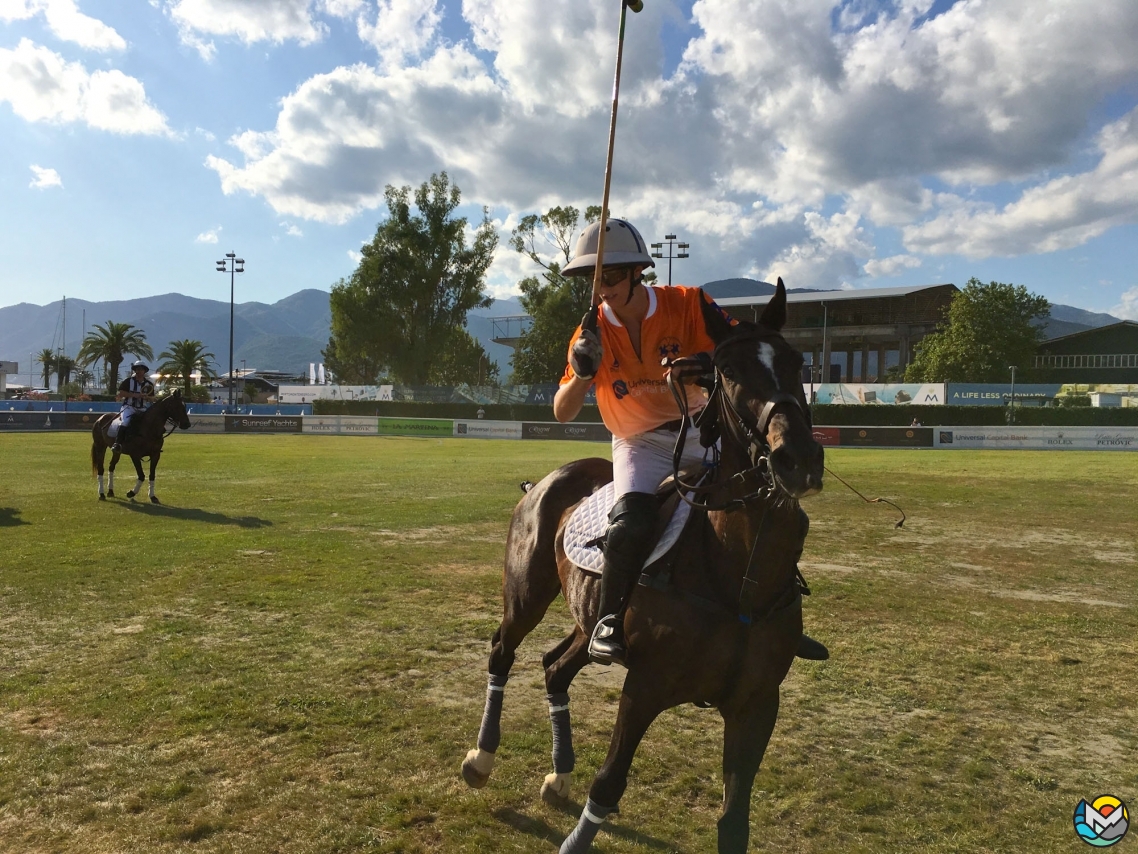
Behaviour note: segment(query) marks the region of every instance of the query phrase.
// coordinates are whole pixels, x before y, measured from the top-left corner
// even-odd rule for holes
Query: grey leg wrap
[[[573,747],[569,707],[569,695],[565,693],[547,694],[552,729],[553,743],[552,755],[554,772],[558,774],[571,773],[575,768],[575,756]]]
[[[588,851],[602,824],[613,809],[598,805],[590,798],[587,802],[577,825],[563,843],[558,854],[584,854]]]
[[[500,719],[503,705],[504,691],[508,676],[500,677],[490,673],[488,683],[486,701],[477,743],[478,748],[489,753],[496,753],[500,742]]]

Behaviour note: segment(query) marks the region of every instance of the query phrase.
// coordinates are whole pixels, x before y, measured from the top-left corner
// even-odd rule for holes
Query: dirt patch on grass
[[[1048,592],[1034,590],[991,588],[978,582],[974,579],[958,575],[944,575],[939,577],[939,583],[953,587],[974,590],[980,590],[992,596],[1030,601],[1078,604],[1096,607],[1129,608],[1132,604],[1127,601],[1109,601],[1095,598],[1086,592],[1068,589],[1059,589]]]

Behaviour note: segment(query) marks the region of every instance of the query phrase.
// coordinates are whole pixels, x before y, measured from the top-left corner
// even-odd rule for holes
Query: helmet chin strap
[[[643,274],[636,274],[630,270],[630,283],[626,300],[624,305],[628,305],[631,301],[636,287],[642,283]]]

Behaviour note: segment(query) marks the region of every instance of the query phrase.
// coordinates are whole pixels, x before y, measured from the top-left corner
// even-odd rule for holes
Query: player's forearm
[[[561,386],[555,396],[553,403],[554,415],[557,421],[563,423],[573,420],[580,412],[592,380],[586,380],[575,376],[567,383]]]

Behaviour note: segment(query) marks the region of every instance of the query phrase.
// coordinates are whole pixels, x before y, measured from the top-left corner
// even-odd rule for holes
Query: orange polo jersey
[[[665,358],[677,358],[714,350],[714,343],[706,331],[701,305],[704,300],[728,317],[700,288],[680,286],[647,288],[649,306],[641,327],[641,356],[637,357],[627,330],[608,306],[604,304],[598,318],[603,355],[602,362],[595,377],[597,403],[605,425],[615,436],[626,438],[649,431],[680,417],[677,405],[665,382],[666,369],[660,363]],[[698,412],[706,404],[706,394],[701,388],[688,386],[689,411]],[[568,383],[575,375],[568,365],[560,384]],[[569,352],[582,331],[579,325],[570,341]]]

